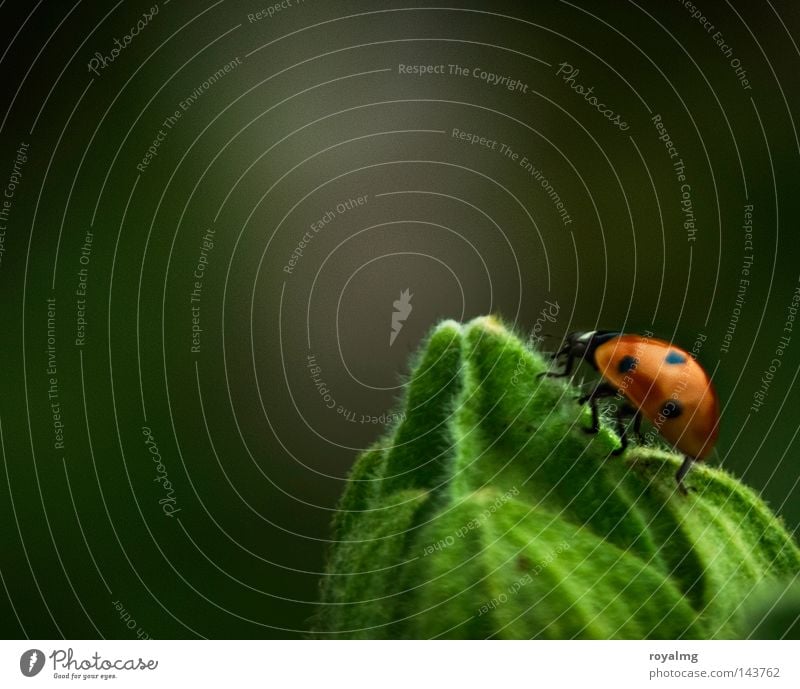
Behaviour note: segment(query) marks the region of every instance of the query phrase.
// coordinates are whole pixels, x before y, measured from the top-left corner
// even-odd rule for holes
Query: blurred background
[[[445,9],[427,2],[285,0],[275,4],[233,1],[0,2],[2,105],[0,109],[0,300],[4,326],[1,339],[0,618],[5,638],[244,638],[304,636],[314,610],[335,506],[357,453],[380,437],[403,392],[409,356],[437,320],[497,313],[527,338],[544,308],[558,314],[545,330],[555,335],[598,328],[652,333],[694,350],[715,381],[723,407],[716,461],[757,490],[793,531],[800,524],[798,430],[800,352],[798,238],[800,10],[795,2],[460,1]]]

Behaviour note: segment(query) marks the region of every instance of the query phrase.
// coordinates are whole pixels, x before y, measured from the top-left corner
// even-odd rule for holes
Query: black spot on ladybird
[[[682,405],[676,400],[669,400],[663,404],[660,414],[668,418],[677,418],[682,414],[683,410]]]
[[[627,373],[634,369],[638,363],[638,361],[634,356],[626,355],[619,361],[618,366],[618,371],[621,373]]]
[[[686,359],[683,355],[676,351],[672,350],[673,351],[669,351],[665,358],[666,363],[672,364],[676,364],[685,363]]]

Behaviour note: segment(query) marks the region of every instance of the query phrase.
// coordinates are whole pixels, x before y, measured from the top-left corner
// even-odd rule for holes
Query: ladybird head
[[[568,334],[562,347],[556,356],[568,355],[577,360],[584,360],[596,367],[594,361],[594,352],[599,345],[620,334],[620,332],[604,330],[597,330],[595,331],[575,331]]]

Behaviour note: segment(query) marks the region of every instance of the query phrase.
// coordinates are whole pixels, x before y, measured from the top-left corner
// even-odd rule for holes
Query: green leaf
[[[677,492],[674,477],[682,457],[662,450],[637,447],[616,458],[610,454],[620,442],[605,424],[597,435],[586,434],[590,412],[576,403],[579,391],[566,382],[536,375],[547,370],[549,363],[493,317],[484,317],[462,326],[449,320],[433,330],[416,359],[406,391],[403,419],[384,439],[357,460],[333,524],[333,540],[315,632],[318,636],[340,638],[737,638],[755,634],[752,615],[758,590],[783,591],[800,570],[800,552],[781,523],[753,492],[723,470],[696,465],[685,480],[690,493]]]

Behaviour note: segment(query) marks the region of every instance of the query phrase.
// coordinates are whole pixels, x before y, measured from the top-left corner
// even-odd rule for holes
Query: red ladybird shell
[[[623,334],[599,345],[594,352],[595,363],[602,376],[613,385],[653,424],[663,437],[683,453],[696,459],[703,459],[711,453],[717,438],[719,415],[718,399],[710,378],[694,357],[684,350],[666,341],[635,335]]]

